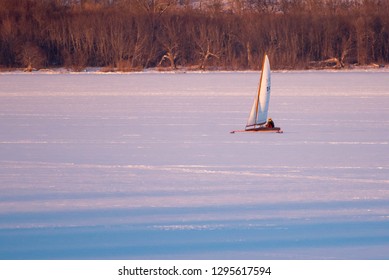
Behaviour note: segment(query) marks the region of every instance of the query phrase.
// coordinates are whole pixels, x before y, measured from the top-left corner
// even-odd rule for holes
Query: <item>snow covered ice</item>
[[[276,72],[272,74],[272,92],[269,115],[285,133],[247,133],[229,134],[231,130],[244,129],[259,78],[259,72],[87,74],[0,74],[0,259],[326,259],[389,259],[389,73],[377,71],[311,71],[298,72]]]

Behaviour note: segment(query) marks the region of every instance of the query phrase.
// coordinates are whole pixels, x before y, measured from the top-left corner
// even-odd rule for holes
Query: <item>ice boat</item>
[[[246,125],[245,130],[232,131],[231,133],[238,132],[276,132],[281,133],[282,131],[280,127],[274,127],[274,122],[270,119],[268,119],[268,113],[270,97],[271,87],[271,73],[269,60],[267,55],[265,54],[263,61],[262,71],[261,73],[258,91],[255,96],[251,111]],[[271,120],[271,122],[267,121]]]

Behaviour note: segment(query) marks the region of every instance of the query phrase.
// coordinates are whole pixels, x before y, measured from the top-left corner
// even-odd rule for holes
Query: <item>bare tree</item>
[[[199,56],[199,68],[203,70],[205,69],[208,61],[211,57],[218,59],[220,58],[221,51],[220,38],[219,28],[217,28],[217,22],[212,20],[210,21],[201,21],[193,25],[192,26],[192,34],[194,43],[196,47],[198,58]]]
[[[31,42],[28,42],[21,46],[18,55],[18,59],[23,66],[25,67],[25,71],[29,71],[30,72],[35,69],[38,69],[43,67],[46,61],[45,55],[41,49],[38,46]]]
[[[176,62],[180,55],[182,55],[182,50],[180,45],[181,39],[184,35],[182,27],[182,17],[175,15],[170,16],[166,16],[161,18],[160,24],[157,35],[157,40],[161,45],[163,54],[159,64],[160,66],[166,60],[168,60],[172,69],[176,69],[177,67]]]

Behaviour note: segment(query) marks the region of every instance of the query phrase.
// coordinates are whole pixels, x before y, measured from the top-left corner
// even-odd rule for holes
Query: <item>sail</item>
[[[269,105],[270,97],[271,82],[270,75],[270,65],[269,60],[267,55],[265,55],[262,69],[260,81],[258,89],[258,92],[255,97],[249,117],[246,127],[247,128],[255,127],[257,125],[262,125],[266,123],[267,119]]]

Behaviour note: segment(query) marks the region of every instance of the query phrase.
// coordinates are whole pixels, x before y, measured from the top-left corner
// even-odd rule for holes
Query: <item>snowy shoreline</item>
[[[0,71],[0,75],[9,74],[100,74],[104,75],[121,74],[127,75],[130,74],[139,74],[152,73],[168,74],[199,73],[253,73],[260,72],[260,70],[196,70],[185,68],[180,68],[175,70],[151,68],[138,71],[107,71],[100,67],[88,67],[81,71],[75,71],[65,68],[49,68],[34,70],[30,72],[23,69],[12,69],[10,70],[4,69]],[[385,65],[384,67],[379,67],[375,65],[370,66],[356,66],[344,68],[322,68],[300,69],[287,69],[271,70],[275,73],[293,73],[316,72],[337,72],[342,73],[353,72],[389,72],[389,65]]]

